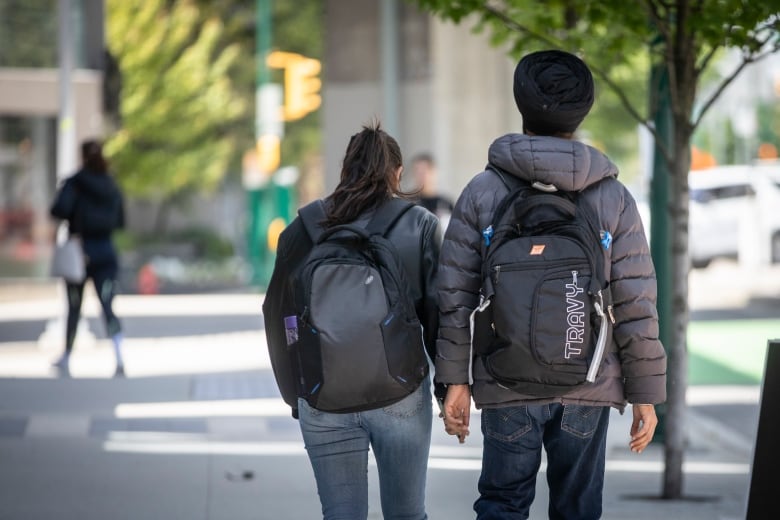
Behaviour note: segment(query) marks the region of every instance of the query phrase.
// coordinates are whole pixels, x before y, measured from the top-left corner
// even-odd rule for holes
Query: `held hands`
[[[445,430],[448,434],[457,436],[460,443],[464,443],[466,438],[469,434],[469,430],[470,408],[471,402],[469,385],[464,384],[460,385],[449,385],[447,388],[447,393],[441,410],[440,417],[444,419]]]
[[[653,404],[632,404],[633,420],[630,432],[631,437],[630,446],[631,451],[637,453],[641,453],[652,440],[658,421]]]

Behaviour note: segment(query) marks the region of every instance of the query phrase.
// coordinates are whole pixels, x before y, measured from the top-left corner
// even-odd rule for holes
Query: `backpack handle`
[[[342,224],[325,229],[318,237],[316,243],[318,244],[323,242],[338,232],[348,232],[354,235],[359,239],[363,240],[367,240],[370,238],[370,234],[363,228],[359,226],[351,224]]]
[[[298,212],[307,233],[314,244],[318,244],[337,231],[350,231],[363,239],[367,239],[370,235],[377,234],[384,236],[389,231],[405,212],[416,204],[400,198],[391,198],[379,207],[365,229],[351,224],[344,224],[325,230],[322,225],[326,217],[325,207],[323,200],[317,200],[299,209]],[[327,230],[328,234],[324,239],[323,235]]]
[[[522,200],[522,204],[515,203],[515,217],[521,221],[532,211],[536,208],[544,205],[551,206],[560,211],[563,216],[573,219],[576,213],[577,206],[569,200],[562,197],[563,196],[542,192],[531,197],[528,197]]]

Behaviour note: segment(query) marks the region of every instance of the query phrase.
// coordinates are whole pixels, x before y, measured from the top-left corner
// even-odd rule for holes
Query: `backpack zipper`
[[[563,260],[549,261],[541,260],[503,264],[499,264],[493,267],[494,275],[493,280],[495,285],[499,283],[499,277],[501,272],[531,270],[540,267],[552,269],[565,266],[571,265],[571,260],[561,259]],[[588,261],[583,261],[582,265],[586,265]],[[591,266],[587,265],[589,271]]]

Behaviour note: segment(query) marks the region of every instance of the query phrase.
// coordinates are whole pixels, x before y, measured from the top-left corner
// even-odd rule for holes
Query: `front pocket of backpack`
[[[591,303],[588,289],[590,282],[590,270],[585,264],[563,271],[548,272],[539,282],[534,292],[530,339],[532,351],[538,362],[574,372],[586,371],[594,343],[591,319]]]
[[[387,372],[382,333],[380,329],[381,321],[388,313],[383,283],[377,271],[368,266],[355,264],[327,264],[319,267],[313,277],[310,301],[311,322],[319,334],[320,356],[323,379],[317,406],[320,410],[335,411],[351,409],[385,400],[384,388],[395,384]]]
[[[422,327],[418,319],[409,320],[391,310],[381,323],[382,333],[389,374],[402,386],[409,391],[416,389],[425,374],[426,362],[422,337]]]

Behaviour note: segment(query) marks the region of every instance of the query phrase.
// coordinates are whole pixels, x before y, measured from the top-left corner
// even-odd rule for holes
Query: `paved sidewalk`
[[[129,337],[126,346],[127,379],[112,379],[111,345],[97,334],[77,346],[71,378],[58,378],[48,365],[57,354],[58,330],[49,330],[33,340],[25,340],[17,325],[57,317],[57,290],[24,303],[20,297],[0,297],[0,520],[182,519],[249,519],[298,520],[318,517],[319,507],[311,472],[296,424],[277,395],[260,330],[176,336]],[[696,410],[715,405],[742,406],[755,410],[760,391],[756,386],[690,388],[684,501],[659,500],[663,467],[663,447],[655,444],[640,456],[627,451],[630,414],[612,413],[607,455],[604,520],[648,519],[733,520],[744,518],[754,440],[749,435]],[[481,439],[475,412],[471,436],[463,446],[444,433],[435,419],[427,494],[430,519],[470,519],[480,465]],[[221,330],[220,320],[257,313],[262,296],[246,294],[162,297],[121,296],[116,303],[121,316],[141,318],[148,315],[190,318]],[[531,519],[546,518],[546,486],[541,473]],[[370,469],[370,519],[381,518],[375,471]],[[12,323],[20,331],[18,341],[4,341]],[[87,314],[98,315],[88,301]]]
[[[150,519],[284,519],[317,518],[318,506],[313,479],[296,424],[276,397],[268,398],[263,384],[272,381],[267,369],[247,372],[124,379],[0,379],[0,519],[102,519],[107,518]],[[630,416],[613,413],[608,443],[604,519],[656,519],[725,520],[744,518],[752,448],[738,433],[725,431],[721,425],[692,413],[689,417],[690,444],[685,462],[685,501],[658,501],[663,464],[662,447],[653,444],[643,455],[632,454],[626,449]],[[481,438],[477,426],[464,445],[459,445],[435,424],[429,467],[428,508],[430,519],[473,519],[471,511],[480,464]],[[546,518],[546,487],[541,473],[532,519]],[[379,518],[378,484],[371,469],[371,518]],[[478,425],[478,413],[472,419]]]

